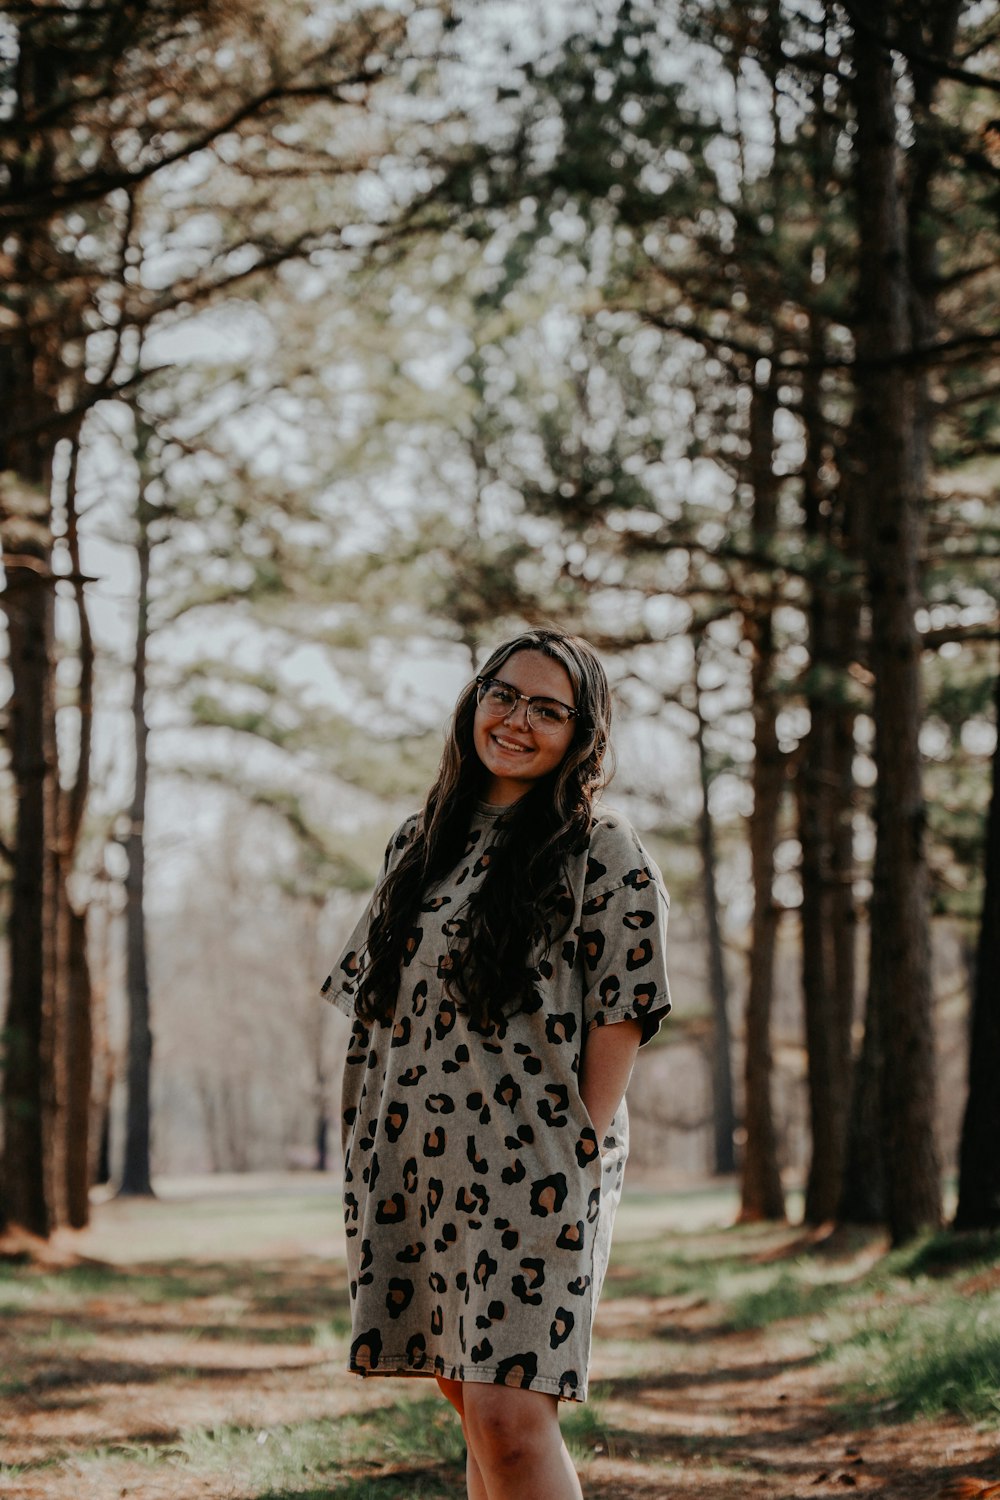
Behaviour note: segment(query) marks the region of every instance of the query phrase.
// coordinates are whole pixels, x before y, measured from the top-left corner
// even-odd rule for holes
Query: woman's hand
[[[642,1022],[630,1018],[616,1023],[592,1028],[586,1035],[580,1074],[580,1096],[594,1124],[600,1148],[626,1090],[641,1040]]]

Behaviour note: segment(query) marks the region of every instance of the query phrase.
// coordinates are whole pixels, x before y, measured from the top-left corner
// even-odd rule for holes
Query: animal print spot
[[[583,1296],[591,1284],[591,1277],[588,1275],[578,1277],[567,1284],[567,1289],[570,1294],[578,1296]]]
[[[530,1305],[539,1305],[543,1299],[539,1290],[545,1283],[545,1269],[544,1262],[541,1258],[528,1257],[521,1259],[520,1265],[525,1274],[516,1276],[512,1280],[512,1289],[521,1302]]]
[[[575,1153],[578,1164],[582,1167],[586,1167],[599,1158],[599,1148],[595,1132],[592,1127],[587,1126],[582,1130],[575,1147]]]
[[[438,1294],[442,1294],[446,1292],[448,1288],[447,1281],[440,1271],[435,1270],[431,1272],[428,1278],[428,1284],[431,1290]]]
[[[503,1249],[508,1250],[516,1249],[520,1239],[519,1231],[511,1226],[508,1220],[501,1218],[495,1218],[493,1227],[501,1233],[501,1245]]]
[[[523,1161],[518,1158],[501,1170],[501,1182],[507,1185],[512,1185],[524,1180],[527,1174]]]
[[[626,958],[626,966],[629,971],[633,971],[646,965],[651,962],[653,955],[652,945],[648,939],[643,939],[640,943],[628,951]]]
[[[650,871],[643,867],[629,872],[623,879],[623,885],[636,890],[645,890],[652,882],[652,877]]]
[[[495,1087],[493,1096],[495,1101],[513,1111],[521,1097],[521,1088],[509,1073],[503,1076]]]
[[[595,856],[589,855],[587,861],[585,884],[591,884],[596,880],[600,878],[607,873],[607,867],[594,857]]]
[[[415,985],[411,999],[411,1007],[413,1016],[419,1018],[425,1014],[428,994],[428,986],[426,980],[421,980]]]
[[[410,1338],[406,1347],[406,1355],[409,1366],[416,1370],[423,1369],[427,1362],[426,1339],[422,1333],[417,1333]]]
[[[581,1219],[572,1224],[564,1224],[556,1240],[557,1247],[577,1252],[584,1244],[584,1225]]]
[[[560,1211],[566,1199],[568,1190],[565,1175],[560,1172],[540,1179],[533,1183],[530,1191],[531,1213],[534,1216],[544,1217]]]
[[[572,1331],[575,1324],[575,1316],[571,1311],[559,1306],[550,1326],[549,1344],[550,1348],[555,1349],[565,1342]]]
[[[505,1145],[511,1150],[518,1150],[523,1145],[531,1145],[534,1141],[534,1130],[530,1124],[523,1123],[518,1126],[516,1135],[509,1135],[505,1137]]]
[[[408,1068],[397,1080],[402,1087],[412,1087],[419,1083],[420,1079],[427,1074],[427,1069],[423,1064]]]
[[[481,1175],[488,1173],[490,1169],[487,1159],[478,1155],[475,1137],[471,1135],[467,1139],[467,1158],[476,1174]]]
[[[456,1197],[456,1210],[472,1215],[484,1215],[488,1212],[489,1204],[489,1197],[486,1189],[482,1184],[474,1183],[467,1187],[463,1186],[458,1191]]]
[[[592,971],[597,966],[605,950],[606,942],[603,933],[596,929],[582,934],[581,939],[581,945],[587,965]]]
[[[565,1085],[548,1085],[545,1090],[546,1097],[538,1100],[536,1106],[538,1115],[547,1126],[554,1128],[562,1128],[567,1122],[567,1113],[569,1101],[568,1091]]]
[[[395,1101],[390,1104],[386,1114],[385,1126],[387,1139],[392,1143],[398,1141],[406,1125],[409,1114],[409,1108],[407,1104]]]
[[[561,1375],[559,1379],[559,1394],[564,1399],[570,1398],[576,1394],[579,1384],[579,1378],[576,1370],[568,1370]]]
[[[412,1024],[409,1016],[402,1016],[395,1024],[393,1028],[391,1044],[393,1048],[406,1046],[410,1042]]]
[[[606,1007],[610,1007],[616,1004],[620,996],[620,979],[615,975],[608,975],[602,981],[598,990],[598,995],[602,1005]]]
[[[480,1343],[472,1348],[470,1356],[473,1363],[481,1363],[491,1358],[493,1354],[493,1347],[488,1338],[483,1338]]]
[[[440,1254],[445,1253],[454,1245],[457,1240],[457,1230],[455,1225],[450,1223],[444,1225],[441,1231],[440,1237],[435,1240],[434,1245],[435,1250]]]
[[[436,1127],[431,1131],[427,1132],[424,1137],[423,1151],[424,1157],[439,1157],[444,1154],[447,1144],[447,1133],[442,1127]]]
[[[474,1112],[479,1111],[479,1122],[484,1125],[490,1123],[491,1117],[491,1111],[481,1092],[475,1091],[466,1097],[466,1107]]]
[[[556,1045],[572,1041],[576,1033],[577,1023],[576,1016],[571,1012],[551,1015],[546,1018],[546,1035],[548,1040]]]
[[[350,1353],[350,1367],[368,1370],[377,1369],[382,1349],[382,1338],[378,1329],[371,1329],[357,1337],[352,1343]]]
[[[623,922],[625,926],[637,930],[646,928],[652,925],[655,919],[653,912],[647,909],[626,912]]]
[[[401,1278],[390,1278],[387,1284],[386,1304],[387,1310],[391,1318],[396,1319],[405,1311],[412,1301],[415,1289],[412,1281]]]
[[[377,1223],[388,1224],[402,1222],[406,1216],[405,1200],[402,1194],[397,1193],[392,1195],[389,1199],[383,1200],[378,1204],[375,1217]]]
[[[414,926],[408,933],[404,941],[402,959],[403,967],[408,966],[413,959],[420,946],[423,936],[423,929]]]
[[[516,1354],[499,1362],[494,1383],[526,1389],[530,1387],[537,1374],[537,1355],[530,1353]]]
[[[440,1305],[436,1305],[431,1311],[431,1331],[433,1335],[440,1336],[443,1331],[443,1310]]]
[[[442,1002],[434,1022],[434,1029],[437,1040],[441,1041],[449,1034],[456,1024],[457,1014],[457,1008],[455,1002],[446,997]]]
[[[443,1184],[440,1179],[430,1178],[428,1182],[426,1202],[428,1216],[431,1220],[435,1216],[443,1197]]]
[[[426,1101],[426,1106],[429,1112],[437,1114],[449,1114],[454,1112],[455,1106],[453,1099],[448,1094],[431,1094]]]
[[[413,1194],[417,1189],[419,1180],[418,1176],[416,1159],[411,1157],[406,1162],[403,1169],[403,1181],[404,1191],[408,1194]]]
[[[498,1270],[498,1262],[491,1257],[485,1249],[479,1253],[473,1274],[473,1278],[477,1285],[484,1289],[488,1286],[489,1282]]]
[[[395,1259],[399,1262],[406,1264],[418,1263],[426,1251],[426,1245],[422,1242],[414,1242],[396,1253]]]

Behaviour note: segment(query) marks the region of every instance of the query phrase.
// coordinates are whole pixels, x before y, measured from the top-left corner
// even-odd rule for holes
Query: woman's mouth
[[[505,738],[494,733],[491,737],[496,745],[502,750],[513,753],[530,753],[531,747],[519,743]]]

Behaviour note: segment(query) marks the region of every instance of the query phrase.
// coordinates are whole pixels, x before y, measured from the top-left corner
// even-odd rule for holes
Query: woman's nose
[[[504,718],[505,723],[511,722],[520,711],[523,717],[519,722],[523,722],[524,727],[530,727],[528,719],[528,704],[523,698],[518,697]]]

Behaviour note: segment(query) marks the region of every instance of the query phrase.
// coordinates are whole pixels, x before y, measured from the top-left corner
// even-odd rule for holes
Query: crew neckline
[[[475,810],[477,815],[489,818],[494,818],[506,811],[506,805],[498,804],[492,804],[480,799],[475,802]]]

